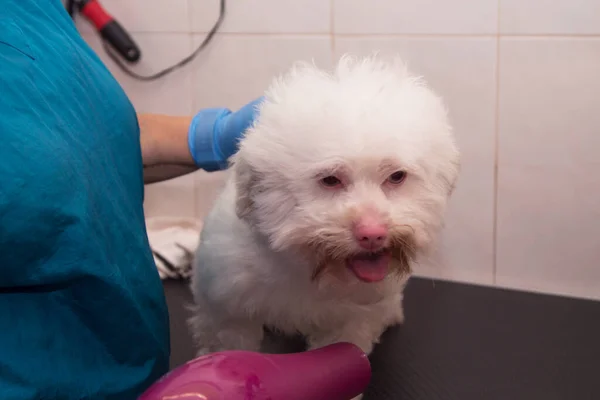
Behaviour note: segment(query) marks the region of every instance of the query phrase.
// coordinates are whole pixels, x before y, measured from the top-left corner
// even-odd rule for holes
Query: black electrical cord
[[[70,18],[74,18],[75,14],[75,6],[77,2],[76,0],[67,0],[65,6],[69,15],[72,17]]]
[[[175,64],[151,75],[141,75],[129,69],[112,49],[108,43],[103,40],[103,45],[105,50],[110,57],[121,70],[132,78],[143,81],[151,81],[156,80],[184,66],[190,62],[209,44],[220,27],[225,16],[226,0],[220,0],[219,15],[217,20],[202,42],[191,54]]]

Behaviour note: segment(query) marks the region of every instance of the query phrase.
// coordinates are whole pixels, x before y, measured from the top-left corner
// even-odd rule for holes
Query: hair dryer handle
[[[133,63],[138,61],[141,56],[141,52],[139,48],[127,32],[100,4],[97,0],[82,0],[79,4],[81,14],[93,24],[102,37],[106,41],[126,60]]]
[[[116,20],[112,20],[105,25],[100,31],[101,36],[114,47],[116,51],[126,60],[133,63],[138,61],[141,56],[141,52],[139,48],[133,40],[125,30]]]

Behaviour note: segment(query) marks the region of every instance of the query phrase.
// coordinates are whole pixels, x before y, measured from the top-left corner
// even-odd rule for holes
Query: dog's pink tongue
[[[383,280],[387,276],[389,264],[391,260],[391,255],[386,253],[377,256],[369,257],[357,257],[353,258],[348,261],[348,266],[359,279],[365,282],[377,282]]]

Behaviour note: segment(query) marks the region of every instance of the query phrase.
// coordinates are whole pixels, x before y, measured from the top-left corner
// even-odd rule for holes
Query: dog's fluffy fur
[[[232,174],[205,223],[195,260],[192,286],[195,303],[191,326],[201,354],[228,349],[259,350],[265,325],[287,334],[304,334],[310,349],[341,341],[353,342],[368,354],[386,327],[403,322],[402,292],[410,274],[410,267],[429,249],[442,225],[445,209],[459,172],[459,154],[443,102],[421,79],[410,74],[400,60],[384,61],[376,57],[357,59],[345,56],[331,74],[308,64],[298,65],[271,85],[261,106],[257,120],[247,132],[232,163]],[[351,259],[363,251],[352,231],[365,215],[388,229],[384,245],[391,255],[387,277],[376,282],[364,282],[348,266]]]

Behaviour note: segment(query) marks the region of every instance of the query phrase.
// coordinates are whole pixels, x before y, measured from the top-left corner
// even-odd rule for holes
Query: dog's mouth
[[[346,260],[346,265],[354,274],[358,279],[364,282],[379,282],[386,278],[392,258],[392,252],[388,249],[383,249],[376,252],[366,252],[357,254],[350,257]]]
[[[409,226],[405,231],[399,231],[392,235],[387,246],[380,250],[373,252],[350,250],[350,253],[346,246],[339,246],[337,242],[321,236],[316,238],[303,248],[307,253],[309,258],[315,261],[315,265],[311,279],[315,280],[330,270],[341,268],[352,273],[359,280],[363,282],[380,282],[390,275],[403,276],[411,273],[411,262],[415,260],[417,249],[412,231]]]

